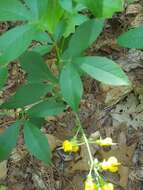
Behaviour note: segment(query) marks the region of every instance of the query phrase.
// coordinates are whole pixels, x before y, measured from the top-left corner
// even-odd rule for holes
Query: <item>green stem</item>
[[[59,48],[57,44],[57,43],[53,37],[51,33],[48,32],[49,35],[55,47],[57,57],[57,61],[58,65],[57,64],[59,71],[61,68],[60,63],[61,57]]]
[[[54,45],[55,45],[56,55],[57,53],[58,64],[59,62],[61,58],[60,59],[61,55],[60,57],[60,51],[58,47],[56,41]]]
[[[100,185],[100,181],[99,180],[100,176],[96,167],[94,164],[94,161],[91,151],[89,144],[88,139],[86,136],[82,127],[82,125],[80,121],[79,117],[77,113],[75,113],[77,122],[78,125],[80,130],[81,130],[85,143],[87,148],[90,160],[90,175],[93,169],[94,166],[94,171],[97,177],[98,184]]]
[[[61,48],[61,54],[63,51],[65,40],[65,38],[63,38],[61,42],[61,46],[60,50]]]
[[[76,117],[77,123],[78,125],[80,130],[81,130],[85,143],[87,148],[90,160],[91,164],[90,162],[91,166],[94,162],[91,152],[90,148],[87,137],[86,136],[83,129],[79,118],[77,114],[76,113]]]

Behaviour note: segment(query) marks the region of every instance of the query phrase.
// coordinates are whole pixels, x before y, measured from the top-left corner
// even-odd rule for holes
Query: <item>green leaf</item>
[[[56,42],[60,41],[60,40],[62,37],[66,27],[66,23],[65,20],[61,20],[60,23],[59,21],[55,28],[55,30],[53,34],[54,41]]]
[[[102,31],[104,24],[103,20],[100,20],[92,19],[90,20],[89,20],[80,25],[72,37],[69,43],[69,46],[66,53],[67,54],[70,56],[76,56],[80,54],[86,49],[95,41]]]
[[[29,110],[28,111],[27,113],[32,117],[44,117],[58,115],[60,113],[62,113],[65,107],[63,103],[60,103],[53,100],[46,100],[48,101],[44,101],[38,104],[37,104],[34,106]]]
[[[34,27],[31,25],[22,25],[10,30],[2,35],[1,37],[0,35],[0,63],[3,64],[7,63],[19,57],[29,46],[33,38],[33,36],[35,33],[36,32]]]
[[[48,3],[47,13],[43,18],[41,21],[42,24],[43,22],[43,25],[45,28],[46,29],[51,33],[54,33],[55,30],[57,25],[58,24],[60,20],[63,15],[64,11],[61,7],[59,3],[59,0],[49,0]]]
[[[0,67],[0,90],[1,90],[5,83],[6,83],[8,75],[8,70],[6,66],[2,67]]]
[[[47,34],[49,33],[43,32],[40,32],[36,33],[36,34],[33,39],[37,41],[43,42],[52,43],[52,41],[49,35]]]
[[[38,53],[42,56],[48,53],[52,50],[53,46],[54,45],[39,45],[33,48],[32,49],[33,52],[37,52]]]
[[[78,73],[75,69],[71,64],[68,64],[64,66],[61,72],[60,79],[60,85],[62,93],[62,94],[64,98],[74,111],[77,111],[78,109],[79,104],[82,96],[83,90],[82,83],[80,77]]]
[[[68,37],[70,34],[75,32],[75,27],[82,24],[83,23],[88,20],[88,17],[84,15],[76,13],[77,14],[69,14],[67,17],[66,21],[67,25],[65,31],[63,35],[64,37]]]
[[[123,8],[124,0],[113,0],[115,1],[111,0],[76,0],[86,6],[96,17],[101,18],[111,18],[114,13],[117,12],[123,11]]]
[[[28,12],[28,9],[18,0],[0,0],[0,21],[11,21],[26,20],[30,20],[31,18],[31,14],[29,10]]]
[[[130,4],[135,2],[137,0],[128,0],[126,1]]]
[[[137,48],[142,49],[143,47],[143,26],[138,27],[133,29],[130,29],[129,31],[122,34],[118,39],[118,44],[124,47],[131,48]]]
[[[69,1],[65,0],[59,0],[59,2],[62,8],[67,11],[70,12],[72,12],[73,7],[72,0],[67,0]]]
[[[1,187],[0,185],[0,190],[8,190],[8,188],[7,187],[2,185]]]
[[[51,91],[51,89],[47,84],[37,83],[28,83],[30,84],[26,84],[20,87],[16,92],[16,94],[11,97],[10,97],[8,101],[1,105],[1,108],[20,108],[34,103],[38,101],[49,92]]]
[[[35,125],[39,128],[41,128],[44,122],[44,118],[36,117],[30,117],[30,120],[29,118],[30,123],[34,124]]]
[[[30,9],[32,13],[33,17],[33,18],[37,19],[40,18],[47,13],[47,9],[49,1],[50,0],[24,0],[27,5]]]
[[[23,54],[20,58],[20,62],[22,67],[28,74],[28,81],[33,82],[44,82],[42,81],[50,80],[54,82],[57,82],[57,80],[53,75],[46,64],[43,59],[40,55],[39,53],[33,52],[27,52]]]
[[[86,56],[88,57],[83,57],[75,59],[75,63],[78,64],[80,69],[81,69],[95,79],[100,81],[106,84],[113,85],[117,85],[115,86],[122,85],[129,85],[130,83],[127,76],[126,75],[118,65],[113,62],[113,61],[109,59],[104,57],[93,56]]]
[[[16,146],[16,144],[18,136],[20,124],[21,123],[17,122],[13,124],[6,129],[5,130],[4,132],[0,134],[0,161],[6,160],[14,147]]]
[[[31,153],[33,155],[37,158],[42,161],[46,164],[51,164],[51,153],[49,145],[48,140],[44,134],[42,134],[42,133],[36,126],[29,122],[26,122],[24,128],[24,136],[25,144],[27,148]]]

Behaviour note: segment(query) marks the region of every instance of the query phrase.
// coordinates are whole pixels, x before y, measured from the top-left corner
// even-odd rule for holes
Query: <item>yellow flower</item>
[[[75,143],[77,142],[70,140],[72,141],[67,140],[66,139],[63,143],[62,147],[65,153],[66,152],[78,152],[79,148],[79,146]]]
[[[108,146],[111,146],[116,144],[117,143],[113,143],[112,139],[109,137],[108,137],[104,139],[100,139],[95,142],[100,146],[104,146],[102,147],[106,146],[104,147]]]
[[[92,177],[93,176],[88,176],[85,182],[85,190],[97,190],[97,186]]]
[[[118,162],[117,158],[113,157],[111,157],[106,161],[107,160],[103,160],[102,164],[101,162],[101,167],[103,170],[113,172],[113,173],[118,171],[120,163]]]
[[[114,190],[114,185],[111,183],[105,183],[107,184],[103,185],[102,190]]]

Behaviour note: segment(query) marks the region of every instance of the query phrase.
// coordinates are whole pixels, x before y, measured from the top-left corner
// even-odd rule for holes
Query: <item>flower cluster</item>
[[[92,156],[91,152],[89,152],[90,150],[89,144],[93,144],[94,143],[99,146],[104,147],[108,147],[116,144],[117,143],[113,143],[112,139],[109,137],[108,137],[104,139],[101,138],[95,141],[93,139],[89,139],[84,136],[85,140],[84,142],[83,138],[77,140],[77,136],[69,140],[65,140],[62,145],[62,149],[67,153],[75,153],[79,151],[80,147],[80,145],[82,145],[86,144],[88,151],[90,155],[90,171],[84,183],[85,190],[114,190],[114,185],[111,183],[106,182],[104,178],[103,178],[101,174],[103,170],[104,171],[112,172],[114,173],[118,171],[120,164],[117,159],[116,157],[110,157],[106,160],[105,158],[102,162],[100,162],[96,159],[91,158]],[[94,174],[93,176],[91,175]]]
[[[72,139],[74,140],[69,141],[71,140],[65,140],[63,143],[62,147],[64,151],[64,152],[68,153],[73,152],[75,153],[79,151],[79,147],[76,141],[77,140]]]
[[[113,143],[112,139],[110,137],[106,137],[108,138],[96,140],[96,144],[100,146],[105,147],[111,146],[116,144],[117,143]]]
[[[114,185],[111,183],[104,183],[103,186],[102,184],[100,188],[98,188],[98,184],[96,183],[91,175],[88,175],[84,185],[85,185],[85,190],[100,190],[98,189],[103,190],[114,190]]]
[[[94,181],[94,180],[91,175],[88,175],[86,180],[85,183],[85,190],[97,190],[97,186],[95,182]]]
[[[113,172],[113,173],[118,171],[120,163],[118,161],[116,157],[111,157],[106,161],[107,160],[102,160],[104,161],[100,163],[102,164],[100,164],[102,169],[105,171]]]
[[[102,188],[102,190],[114,190],[114,185],[111,183],[105,183]]]

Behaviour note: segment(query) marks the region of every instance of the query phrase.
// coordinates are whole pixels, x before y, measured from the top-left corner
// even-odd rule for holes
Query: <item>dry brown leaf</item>
[[[143,9],[141,5],[139,3],[137,4],[131,4],[127,7],[126,12],[126,14],[136,14],[140,13]]]
[[[124,165],[130,167],[128,166],[132,165],[132,160],[131,160],[137,143],[135,143],[129,146],[125,145],[123,145],[117,146],[113,148],[109,151],[107,151],[101,150],[102,159],[103,158],[107,159],[112,156],[116,156],[120,163]]]
[[[81,150],[80,155],[81,159],[76,163],[71,163],[71,168],[70,172],[73,173],[74,173],[74,172],[79,170],[80,171],[88,171],[89,169],[89,164],[88,166],[89,160],[89,156],[87,152],[86,146],[84,145],[85,146],[81,146]]]
[[[7,176],[7,161],[4,161],[0,163],[0,180],[4,180]]]
[[[114,105],[124,98],[126,95],[127,97],[127,93],[128,95],[130,91],[131,93],[132,87],[112,87],[108,85],[102,84],[101,83],[100,88],[104,97],[104,102],[106,106],[110,106]]]
[[[60,144],[61,146],[61,141],[57,138],[54,136],[50,134],[46,134],[46,136],[48,139],[49,144],[52,152],[53,151],[57,148],[55,147],[58,147]]]
[[[127,189],[128,183],[129,169],[128,167],[125,167],[121,165],[119,170],[120,178],[119,185],[125,189]]]
[[[11,190],[24,190],[24,185],[22,184],[17,183],[13,185],[12,184]]]

